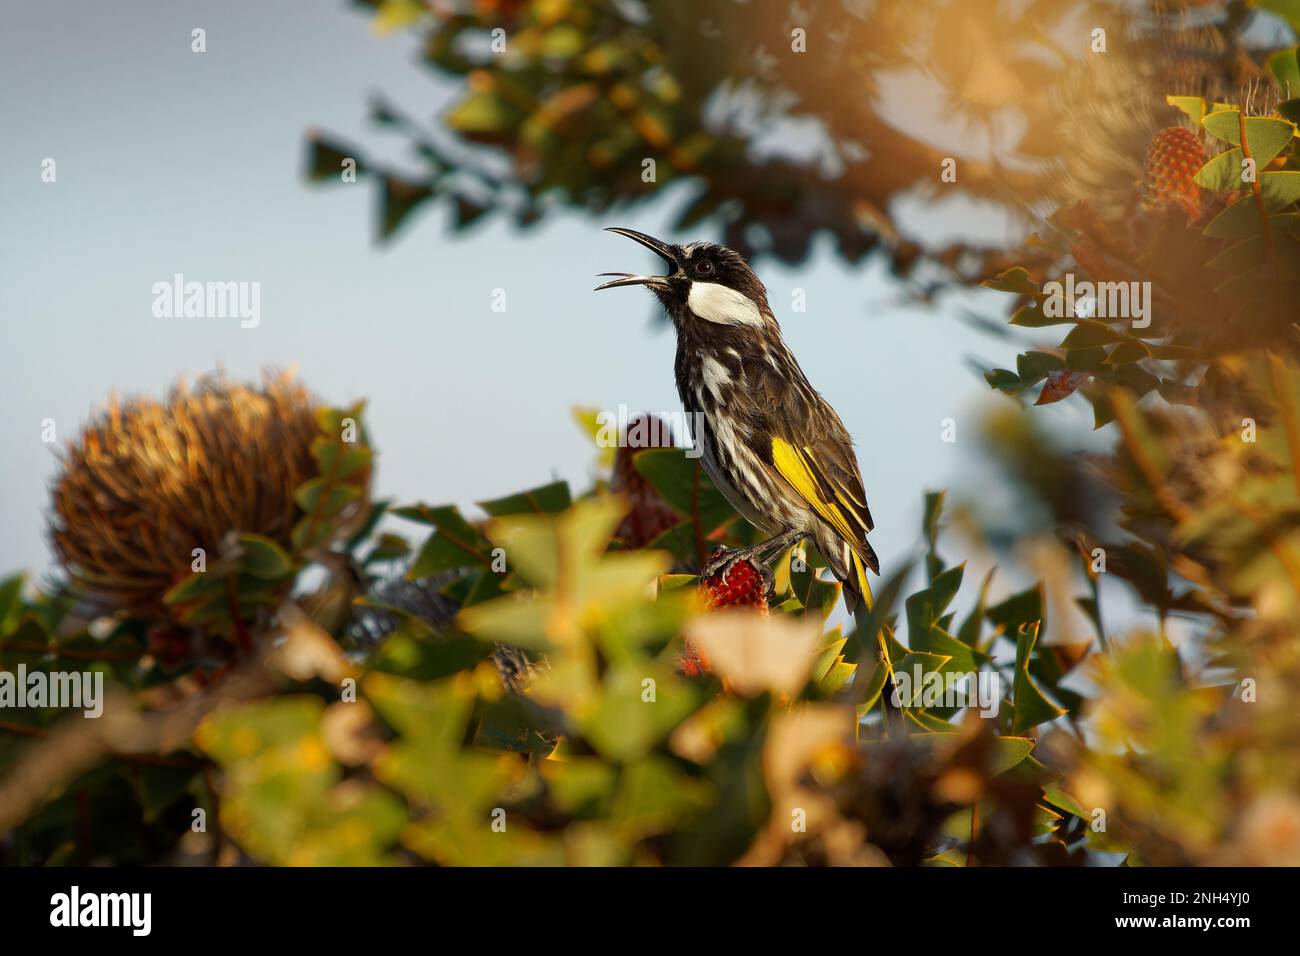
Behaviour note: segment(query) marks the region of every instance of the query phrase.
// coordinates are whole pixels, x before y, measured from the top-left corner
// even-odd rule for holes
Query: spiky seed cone
[[[1200,216],[1202,209],[1201,188],[1193,181],[1196,174],[1206,161],[1205,148],[1196,133],[1184,127],[1168,127],[1155,134],[1148,149],[1144,166],[1143,205],[1148,209],[1157,209],[1172,205],[1182,208],[1189,218],[1194,220]]]
[[[667,423],[655,416],[637,414],[629,420],[627,430],[621,438],[614,462],[611,490],[622,493],[628,501],[629,510],[617,532],[617,536],[628,548],[643,548],[683,519],[665,502],[654,488],[635,468],[634,456],[644,449],[669,447],[673,445],[671,429]]]
[[[309,447],[318,433],[315,398],[289,374],[267,375],[260,390],[214,376],[203,379],[192,389],[178,383],[165,402],[137,398],[123,403],[116,399],[69,444],[53,492],[50,532],[55,554],[74,582],[92,599],[109,607],[153,617],[164,613],[163,594],[191,573],[194,548],[203,548],[209,562],[217,557],[222,540],[230,531],[262,534],[287,547],[300,512],[293,491],[317,471]]]

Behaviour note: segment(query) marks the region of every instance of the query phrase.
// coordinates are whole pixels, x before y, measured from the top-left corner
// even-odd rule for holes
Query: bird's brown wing
[[[879,571],[878,559],[865,537],[874,527],[861,477],[848,433],[835,412],[804,380],[791,387],[787,378],[786,387],[780,390],[766,388],[768,400],[776,407],[767,420],[771,462],[774,469],[817,514],[839,533],[856,556],[875,572]]]

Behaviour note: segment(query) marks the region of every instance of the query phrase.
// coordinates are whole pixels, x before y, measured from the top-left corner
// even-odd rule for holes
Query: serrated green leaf
[[[1021,627],[1016,637],[1016,658],[1012,697],[1013,703],[1012,731],[1019,734],[1043,723],[1054,720],[1066,712],[1049,701],[1039,689],[1030,674],[1028,668],[1031,654],[1038,639],[1039,624],[1034,622]]]

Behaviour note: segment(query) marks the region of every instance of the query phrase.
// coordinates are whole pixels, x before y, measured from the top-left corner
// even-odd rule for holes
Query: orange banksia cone
[[[1185,127],[1171,127],[1160,130],[1155,136],[1148,149],[1144,167],[1143,204],[1147,209],[1156,209],[1172,205],[1182,208],[1191,220],[1198,218],[1202,211],[1201,189],[1193,179],[1206,160],[1205,149],[1197,134]]]

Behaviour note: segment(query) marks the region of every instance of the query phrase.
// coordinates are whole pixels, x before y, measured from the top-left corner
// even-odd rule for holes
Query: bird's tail
[[[894,674],[892,660],[881,622],[875,621],[872,612],[874,601],[867,575],[868,566],[877,571],[879,563],[867,544],[870,563],[848,548],[848,566],[841,578],[846,607],[854,618],[860,646],[875,658],[876,666],[885,668],[886,682],[883,697],[887,710],[893,710],[890,688],[894,687]]]
[[[849,548],[848,553],[848,562],[849,566],[841,577],[846,608],[857,620],[860,616],[860,612],[870,612],[873,602],[873,597],[867,575],[867,564]]]

